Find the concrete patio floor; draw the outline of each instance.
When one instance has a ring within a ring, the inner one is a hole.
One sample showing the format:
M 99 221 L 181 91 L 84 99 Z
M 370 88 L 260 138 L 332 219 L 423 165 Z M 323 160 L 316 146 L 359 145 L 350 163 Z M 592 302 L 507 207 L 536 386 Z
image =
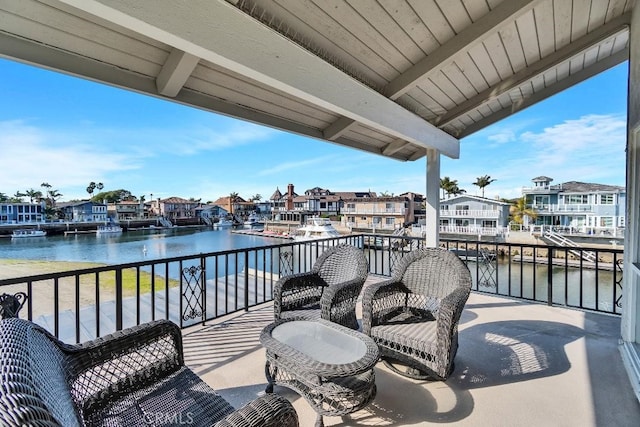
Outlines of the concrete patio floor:
M 568 309 L 552 307 L 472 292 L 464 310 L 459 329 L 459 346 L 454 374 L 445 382 L 431 382 L 411 380 L 392 373 L 381 362 L 375 366 L 377 393 L 375 400 L 364 409 L 344 417 L 324 417 L 325 426 L 420 426 L 450 424 L 458 426 L 640 426 L 640 404 L 635 397 L 623 366 L 618 346 L 620 318 Z M 218 321 L 184 330 L 185 362 L 234 406 L 239 407 L 264 392 L 266 381 L 264 373 L 265 353 L 258 339 L 263 327 L 272 321 L 273 309 L 270 303 L 250 311 L 229 316 Z M 287 397 L 298 411 L 301 427 L 313 426 L 317 416 L 306 401 L 294 392 L 282 387 L 276 387 L 275 392 Z

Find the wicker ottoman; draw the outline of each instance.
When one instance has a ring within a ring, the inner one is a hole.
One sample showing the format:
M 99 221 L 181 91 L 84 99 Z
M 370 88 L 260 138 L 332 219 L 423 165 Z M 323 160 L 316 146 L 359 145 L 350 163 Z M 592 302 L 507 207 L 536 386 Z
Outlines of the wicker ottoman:
M 374 367 L 379 357 L 378 347 L 372 339 L 361 333 L 337 324 L 321 319 L 315 321 L 305 320 L 280 320 L 265 327 L 261 335 L 261 342 L 266 350 L 266 364 L 265 371 L 268 383 L 266 393 L 272 393 L 274 384 L 293 389 L 306 399 L 318 414 L 316 426 L 323 426 L 323 415 L 339 416 L 359 410 L 372 401 L 376 393 Z

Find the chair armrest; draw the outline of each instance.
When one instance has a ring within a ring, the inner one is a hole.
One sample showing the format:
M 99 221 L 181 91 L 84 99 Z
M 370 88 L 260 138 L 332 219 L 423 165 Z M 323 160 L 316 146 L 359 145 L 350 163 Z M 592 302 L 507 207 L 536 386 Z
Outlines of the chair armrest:
M 461 287 L 455 290 L 441 300 L 438 310 L 435 314 L 437 325 L 437 334 L 438 348 L 451 353 L 451 348 L 454 331 L 458 323 L 467 300 L 470 293 L 470 289 Z M 440 354 L 441 360 L 448 360 L 449 356 L 446 354 Z
M 284 277 L 277 281 L 274 287 L 274 309 L 275 319 L 278 320 L 281 312 L 293 309 L 307 304 L 319 300 L 322 293 L 322 289 L 327 287 L 326 283 L 318 274 L 312 273 L 299 273 Z
M 266 394 L 243 406 L 215 424 L 213 427 L 298 427 L 298 417 L 295 410 L 289 401 L 285 398 L 276 394 Z
M 369 335 L 372 327 L 380 323 L 380 319 L 384 318 L 386 314 L 396 309 L 406 306 L 406 296 L 408 291 L 402 283 L 392 279 L 380 282 L 367 286 L 364 290 L 362 299 L 363 333 Z
M 62 350 L 70 356 L 69 371 L 71 392 L 74 400 L 83 413 L 91 412 L 108 401 L 126 395 L 157 381 L 178 370 L 184 363 L 183 357 L 182 336 L 178 326 L 167 320 L 158 320 L 126 329 L 79 345 L 62 345 Z
M 435 313 L 436 320 L 438 323 L 438 337 L 441 333 L 440 328 L 442 328 L 442 333 L 450 336 L 453 328 L 458 322 L 470 293 L 470 289 L 461 287 L 453 291 L 441 300 L 437 313 Z

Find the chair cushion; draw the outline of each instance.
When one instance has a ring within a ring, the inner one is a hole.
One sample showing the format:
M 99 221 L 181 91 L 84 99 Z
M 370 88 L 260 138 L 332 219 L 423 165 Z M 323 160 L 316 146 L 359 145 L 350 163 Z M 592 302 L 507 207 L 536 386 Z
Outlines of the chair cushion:
M 372 327 L 370 335 L 376 342 L 380 346 L 387 347 L 404 354 L 427 353 L 432 355 L 435 350 L 437 339 L 437 323 L 435 320 L 431 321 L 425 321 L 412 316 L 408 316 L 404 313 L 404 319 L 399 316 L 383 325 Z
M 104 426 L 183 425 L 212 425 L 230 413 L 234 411 L 233 407 L 205 383 L 187 367 L 184 367 L 155 384 L 139 390 L 116 401 L 112 402 L 91 414 L 86 414 L 87 425 Z

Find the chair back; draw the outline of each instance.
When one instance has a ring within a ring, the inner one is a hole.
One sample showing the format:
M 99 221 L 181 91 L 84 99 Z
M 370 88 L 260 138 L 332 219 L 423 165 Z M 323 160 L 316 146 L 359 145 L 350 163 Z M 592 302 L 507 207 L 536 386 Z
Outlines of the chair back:
M 81 425 L 76 407 L 73 402 L 69 384 L 70 376 L 66 369 L 67 357 L 54 342 L 55 338 L 33 323 L 23 319 L 10 318 L 0 321 L 0 373 L 3 385 L 0 389 L 0 418 L 10 425 L 77 426 Z
M 468 268 L 455 253 L 442 248 L 425 248 L 417 251 L 412 251 L 397 263 L 392 273 L 392 278 L 403 283 L 412 293 L 432 298 L 442 299 L 459 287 L 471 288 L 471 276 Z
M 335 284 L 347 282 L 352 280 L 361 279 L 364 285 L 368 272 L 368 263 L 363 251 L 353 246 L 345 244 L 341 244 L 326 249 L 315 262 L 312 272 L 316 273 L 330 286 Z

